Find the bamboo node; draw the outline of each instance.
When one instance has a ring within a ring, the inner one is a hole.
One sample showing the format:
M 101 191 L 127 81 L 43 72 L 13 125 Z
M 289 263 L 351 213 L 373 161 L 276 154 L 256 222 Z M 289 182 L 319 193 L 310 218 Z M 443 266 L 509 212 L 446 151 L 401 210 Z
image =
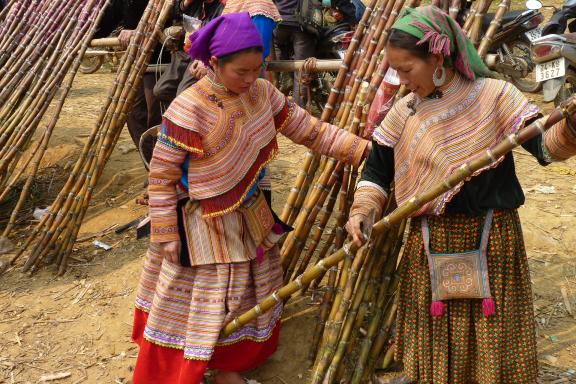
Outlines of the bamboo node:
M 259 317 L 262 313 L 262 310 L 260 304 L 259 304 L 254 307 L 255 314 L 256 313 Z
M 345 253 L 348 257 L 353 257 L 353 256 L 350 249 L 350 245 L 351 244 L 347 243 L 343 246 L 343 249 Z
M 279 297 L 278 292 L 279 291 L 275 291 L 272 295 L 272 297 L 278 304 L 282 303 L 282 299 Z
M 487 155 L 491 162 L 491 163 L 495 163 L 497 160 L 494 155 L 493 151 L 490 149 L 489 148 L 486 152 Z
M 515 146 L 518 146 L 519 144 L 518 140 L 517 139 L 517 134 L 513 133 L 515 134 L 510 134 L 507 138 L 509 142 Z
M 544 125 L 540 119 L 538 119 L 534 124 L 541 134 L 544 134 L 546 130 L 545 129 Z
M 325 264 L 325 260 L 321 260 L 317 265 L 323 272 L 327 272 L 328 270 L 328 269 Z
M 460 168 L 460 169 L 468 174 L 471 174 L 472 172 L 470 168 L 470 164 L 468 163 L 463 164 Z
M 295 282 L 298 288 L 301 289 L 303 288 L 303 285 L 302 280 L 303 276 L 301 275 L 299 276 L 295 279 Z
M 412 204 L 418 207 L 420 207 L 422 206 L 422 202 L 421 201 L 418 197 L 419 196 L 414 196 L 408 201 Z
M 241 326 L 239 319 L 240 318 L 235 318 L 232 322 L 233 325 L 235 329 L 239 329 Z

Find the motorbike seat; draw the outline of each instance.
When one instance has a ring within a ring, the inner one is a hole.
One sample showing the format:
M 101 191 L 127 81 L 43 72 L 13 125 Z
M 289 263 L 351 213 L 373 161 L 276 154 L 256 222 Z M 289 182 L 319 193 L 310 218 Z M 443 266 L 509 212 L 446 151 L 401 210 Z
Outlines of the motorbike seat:
M 513 21 L 525 11 L 519 10 L 514 10 L 505 14 L 502 20 L 502 25 L 504 25 L 508 23 Z M 482 25 L 482 30 L 485 31 L 487 30 L 495 16 L 495 13 L 488 13 L 483 16 Z

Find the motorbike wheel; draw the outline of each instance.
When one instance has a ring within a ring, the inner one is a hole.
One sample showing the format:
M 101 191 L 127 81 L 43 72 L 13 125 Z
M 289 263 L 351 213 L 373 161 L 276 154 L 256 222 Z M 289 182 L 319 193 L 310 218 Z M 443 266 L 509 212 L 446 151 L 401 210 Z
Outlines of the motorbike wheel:
M 94 73 L 99 70 L 102 65 L 104 62 L 104 56 L 87 56 L 82 59 L 79 69 L 80 72 L 84 74 L 90 74 Z
M 522 78 L 510 76 L 511 81 L 521 92 L 535 93 L 539 92 L 542 88 L 542 83 L 535 81 L 535 74 L 533 70 L 534 65 L 533 65 L 531 57 L 531 52 L 529 43 L 521 40 L 517 40 L 510 43 L 509 47 L 513 56 L 520 57 L 524 58 L 528 63 L 531 63 L 530 67 L 531 67 L 527 77 Z
M 564 101 L 568 99 L 576 89 L 576 73 L 571 67 L 566 69 L 565 81 L 564 85 L 560 89 L 554 101 L 554 106 L 558 106 Z M 566 86 L 569 85 L 569 87 Z

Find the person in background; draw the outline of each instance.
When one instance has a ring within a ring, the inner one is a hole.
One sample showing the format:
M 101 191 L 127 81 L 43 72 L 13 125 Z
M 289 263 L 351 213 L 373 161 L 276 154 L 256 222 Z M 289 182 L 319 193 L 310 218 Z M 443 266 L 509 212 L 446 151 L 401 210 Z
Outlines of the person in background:
M 274 0 L 278 10 L 282 19 L 282 23 L 277 27 L 274 33 L 274 41 L 276 54 L 276 58 L 280 60 L 302 60 L 315 57 L 317 52 L 318 36 L 305 30 L 297 15 L 299 7 L 301 6 L 302 0 Z M 356 15 L 356 9 L 350 0 L 332 0 L 329 5 L 338 10 L 342 17 L 341 22 L 347 23 L 353 26 L 357 24 Z M 299 105 L 303 106 L 307 104 L 307 96 L 309 92 L 307 81 L 301 85 L 300 73 L 296 73 L 294 77 L 294 99 Z
M 202 27 L 215 18 L 221 15 L 225 6 L 224 1 L 218 0 L 180 0 L 175 3 L 174 15 L 175 21 L 182 21 L 184 15 L 196 18 L 201 21 L 200 27 Z M 205 69 L 201 62 L 197 61 L 192 62 L 187 52 L 190 45 L 186 35 L 183 46 L 183 51 L 178 53 L 181 57 L 182 62 L 187 66 L 187 70 L 182 72 L 182 78 L 178 86 L 177 95 L 187 88 L 192 85 L 206 73 Z

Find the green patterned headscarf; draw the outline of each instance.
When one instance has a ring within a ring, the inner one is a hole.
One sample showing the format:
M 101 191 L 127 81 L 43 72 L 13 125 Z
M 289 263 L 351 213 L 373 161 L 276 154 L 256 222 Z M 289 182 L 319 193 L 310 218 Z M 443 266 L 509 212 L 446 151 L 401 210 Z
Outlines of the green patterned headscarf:
M 454 57 L 453 67 L 459 72 L 469 79 L 473 80 L 478 77 L 491 77 L 491 72 L 486 66 L 478 54 L 472 43 L 467 37 L 455 20 L 437 7 L 433 6 L 424 6 L 416 8 L 407 8 L 391 28 L 400 30 L 420 39 L 418 45 L 428 42 L 430 47 L 430 52 L 436 54 L 442 54 L 451 62 Z

